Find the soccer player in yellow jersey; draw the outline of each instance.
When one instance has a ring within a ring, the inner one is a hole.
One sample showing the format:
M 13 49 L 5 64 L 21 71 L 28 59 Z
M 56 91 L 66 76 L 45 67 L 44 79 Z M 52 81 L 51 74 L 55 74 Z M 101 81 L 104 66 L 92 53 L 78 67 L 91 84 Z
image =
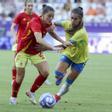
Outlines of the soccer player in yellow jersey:
M 88 36 L 86 30 L 83 25 L 83 9 L 81 7 L 77 7 L 71 11 L 71 20 L 64 21 L 60 23 L 55 23 L 56 26 L 60 26 L 64 28 L 66 35 L 66 40 L 71 42 L 72 44 L 72 45 L 64 49 L 64 50 L 61 57 L 60 61 L 57 66 L 55 73 L 56 81 L 56 85 L 60 85 L 61 82 L 64 76 L 67 75 L 65 83 L 62 86 L 55 96 L 56 101 L 58 102 L 60 100 L 61 96 L 68 92 L 68 91 L 70 87 L 73 83 L 75 80 L 83 70 L 84 67 L 88 59 Z M 68 73 L 67 70 L 69 67 L 70 69 L 70 71 Z

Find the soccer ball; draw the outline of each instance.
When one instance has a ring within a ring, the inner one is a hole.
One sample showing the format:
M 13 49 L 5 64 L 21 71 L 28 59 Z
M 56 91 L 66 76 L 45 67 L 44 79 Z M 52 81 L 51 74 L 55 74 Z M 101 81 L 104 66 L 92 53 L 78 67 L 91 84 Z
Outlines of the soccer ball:
M 41 95 L 39 99 L 39 103 L 42 108 L 52 108 L 56 103 L 56 101 L 53 95 L 49 93 L 45 93 Z

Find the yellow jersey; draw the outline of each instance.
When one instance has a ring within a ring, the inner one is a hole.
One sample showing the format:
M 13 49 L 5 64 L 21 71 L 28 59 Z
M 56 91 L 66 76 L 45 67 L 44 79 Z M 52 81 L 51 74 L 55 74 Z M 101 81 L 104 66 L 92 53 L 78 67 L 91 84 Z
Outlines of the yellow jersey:
M 79 63 L 83 63 L 87 61 L 88 59 L 88 35 L 85 28 L 84 27 L 79 30 L 72 35 L 65 31 L 68 29 L 71 28 L 71 23 L 68 19 L 68 21 L 63 21 L 61 24 L 64 29 L 66 34 L 66 40 L 72 42 L 73 46 L 67 47 L 68 48 L 64 49 L 63 54 L 67 56 L 72 62 L 73 60 L 73 62 L 78 64 Z

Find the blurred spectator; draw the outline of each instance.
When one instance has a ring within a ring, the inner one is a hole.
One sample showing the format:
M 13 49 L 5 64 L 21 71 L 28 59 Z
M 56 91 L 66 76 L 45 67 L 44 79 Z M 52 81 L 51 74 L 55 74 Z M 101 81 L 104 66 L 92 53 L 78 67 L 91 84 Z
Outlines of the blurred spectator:
M 112 9 L 112 0 L 35 0 L 37 3 L 34 10 L 38 13 L 41 12 L 42 6 L 43 4 L 47 3 L 49 5 L 53 6 L 55 10 L 55 21 L 67 19 L 69 19 L 70 11 L 71 9 L 76 7 L 79 6 L 83 7 L 84 12 L 85 14 L 84 21 L 87 23 L 96 22 L 94 23 L 102 22 L 106 23 L 107 22 L 111 23 L 112 21 L 112 13 L 111 15 Z M 21 10 L 23 10 L 22 8 L 24 4 L 23 0 L 0 0 L 0 47 L 1 46 L 3 45 L 4 41 L 3 39 L 1 41 L 1 38 L 9 39 L 8 41 L 11 40 L 10 27 L 12 19 L 16 13 L 17 13 Z M 6 46 L 8 46 L 9 45 L 4 45 Z
M 67 0 L 64 4 L 63 9 L 67 12 L 69 12 L 71 9 L 71 0 Z
M 105 2 L 102 0 L 102 2 L 99 2 L 99 0 L 88 0 L 88 6 L 89 6 L 86 11 L 86 21 L 89 22 L 105 22 L 106 20 L 105 15 L 106 17 L 106 9 L 105 11 L 106 7 L 106 2 Z
M 90 6 L 87 11 L 86 15 L 91 16 L 96 16 L 97 14 L 97 10 L 94 8 Z
M 81 3 L 81 0 L 74 0 L 74 3 Z
M 12 19 L 9 17 L 4 13 L 0 14 L 0 48 L 3 49 L 11 49 L 11 39 L 10 28 Z
M 70 11 L 72 7 L 71 2 L 71 0 L 66 0 L 66 1 L 63 5 L 61 11 L 60 9 L 61 14 L 59 15 L 63 16 L 62 19 L 65 19 L 69 17 Z

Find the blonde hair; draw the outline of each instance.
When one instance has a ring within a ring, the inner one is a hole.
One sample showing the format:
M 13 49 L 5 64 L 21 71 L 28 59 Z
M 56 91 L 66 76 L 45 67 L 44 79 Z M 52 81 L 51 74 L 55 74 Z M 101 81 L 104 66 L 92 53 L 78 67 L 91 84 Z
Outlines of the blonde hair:
M 32 2 L 33 4 L 34 0 L 25 0 L 24 6 L 26 7 L 27 3 L 28 3 Z M 24 11 L 26 11 L 26 8 L 24 8 Z
M 26 7 L 27 3 L 32 2 L 34 2 L 34 0 L 25 0 L 25 5 Z

